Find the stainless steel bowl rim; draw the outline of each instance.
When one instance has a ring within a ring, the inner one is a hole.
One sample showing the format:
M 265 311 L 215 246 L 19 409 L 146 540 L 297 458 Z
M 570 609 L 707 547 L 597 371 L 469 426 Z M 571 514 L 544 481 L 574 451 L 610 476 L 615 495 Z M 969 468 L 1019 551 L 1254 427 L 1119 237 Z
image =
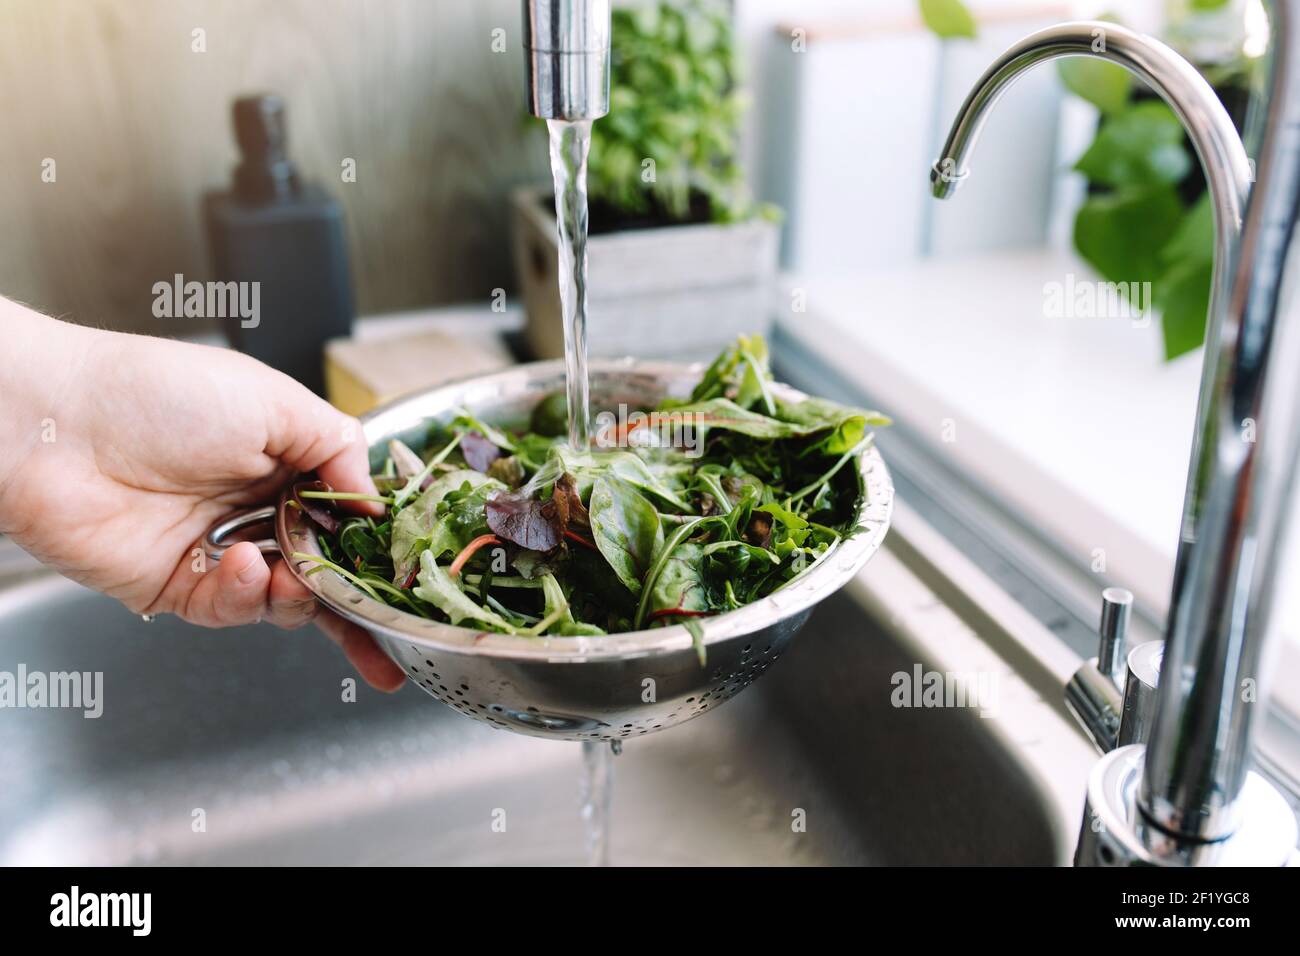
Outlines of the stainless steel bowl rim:
M 332 611 L 368 630 L 436 652 L 447 651 L 499 658 L 575 664 L 593 660 L 634 660 L 691 648 L 694 638 L 682 624 L 601 636 L 561 637 L 523 637 L 446 624 L 402 611 L 369 597 L 336 572 L 324 568 L 308 575 L 316 563 L 290 557 L 295 551 L 321 556 L 316 527 L 298 509 L 287 507 L 287 490 L 277 507 L 276 536 L 281 552 L 298 578 Z M 860 466 L 866 493 L 859 513 L 857 533 L 836 543 L 810 567 L 777 592 L 741 608 L 701 620 L 704 646 L 752 633 L 813 606 L 847 583 L 879 548 L 889 528 L 894 492 L 886 465 L 874 445 L 861 455 Z M 367 443 L 373 447 L 421 421 L 431 420 L 461 404 L 455 400 L 469 383 L 506 393 L 523 388 L 529 382 L 563 374 L 562 361 L 544 361 L 515 366 L 497 373 L 475 376 L 404 396 L 360 417 Z M 590 361 L 590 374 L 631 372 L 668 379 L 702 371 L 699 365 L 629 359 Z M 789 398 L 807 397 L 801 392 L 781 384 L 777 392 Z

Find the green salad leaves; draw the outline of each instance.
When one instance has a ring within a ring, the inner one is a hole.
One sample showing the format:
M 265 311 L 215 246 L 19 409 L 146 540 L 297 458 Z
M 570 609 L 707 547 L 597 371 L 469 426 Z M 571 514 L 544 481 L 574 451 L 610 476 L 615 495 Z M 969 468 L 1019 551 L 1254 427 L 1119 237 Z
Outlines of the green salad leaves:
M 423 453 L 394 440 L 375 483 L 388 510 L 385 520 L 350 516 L 337 503 L 348 498 L 312 481 L 297 486 L 293 503 L 318 524 L 323 558 L 294 554 L 317 565 L 310 573 L 339 573 L 368 595 L 409 613 L 481 630 L 528 636 L 601 635 L 683 622 L 699 638 L 699 619 L 741 607 L 777 590 L 821 558 L 835 542 L 851 532 L 864 491 L 856 461 L 871 443 L 871 428 L 889 423 L 882 415 L 813 398 L 791 403 L 775 394 L 764 341 L 745 336 L 713 362 L 687 400 L 667 400 L 599 431 L 593 449 L 571 450 L 557 433 L 557 398 L 545 398 L 524 427 L 482 422 L 465 410 L 449 423 L 432 423 Z

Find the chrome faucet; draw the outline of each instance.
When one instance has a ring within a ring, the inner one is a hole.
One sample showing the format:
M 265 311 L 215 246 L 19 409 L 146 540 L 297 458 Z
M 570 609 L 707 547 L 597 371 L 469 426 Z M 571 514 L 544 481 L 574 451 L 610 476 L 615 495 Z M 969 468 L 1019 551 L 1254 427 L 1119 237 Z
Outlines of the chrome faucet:
M 1111 23 L 1070 22 L 1035 33 L 1014 46 L 984 73 L 962 106 L 931 178 L 935 197 L 948 198 L 968 175 L 966 159 L 993 104 L 1014 80 L 1038 63 L 1064 56 L 1093 56 L 1123 65 L 1159 93 L 1185 125 L 1205 171 L 1214 212 L 1216 244 L 1204 362 L 1165 642 L 1132 651 L 1122 700 L 1117 683 L 1115 614 L 1103 611 L 1102 650 L 1072 681 L 1066 697 L 1104 755 L 1090 776 L 1085 815 L 1075 861 L 1082 865 L 1284 864 L 1291 858 L 1297 839 L 1296 819 L 1279 792 L 1249 767 L 1253 716 L 1263 702 L 1260 667 L 1264 639 L 1271 625 L 1300 444 L 1300 394 L 1293 376 L 1300 363 L 1300 321 L 1282 319 L 1283 297 L 1300 273 L 1292 263 L 1300 189 L 1300 18 L 1288 3 L 1270 0 L 1269 83 L 1256 183 L 1251 194 L 1252 165 L 1225 108 L 1195 68 L 1161 42 Z
M 524 37 L 530 114 L 540 118 L 572 121 L 597 119 L 609 113 L 609 97 L 611 9 L 609 0 L 523 0 Z

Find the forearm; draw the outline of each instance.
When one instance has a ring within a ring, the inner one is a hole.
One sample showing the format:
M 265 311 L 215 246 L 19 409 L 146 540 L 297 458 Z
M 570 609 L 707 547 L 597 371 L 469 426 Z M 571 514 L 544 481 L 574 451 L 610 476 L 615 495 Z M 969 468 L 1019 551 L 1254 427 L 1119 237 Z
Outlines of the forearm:
M 17 303 L 0 298 L 0 335 L 5 346 L 0 350 L 0 531 L 10 531 L 22 518 L 7 511 L 6 491 L 15 481 L 24 464 L 43 448 L 58 441 L 60 409 L 71 398 L 92 339 L 105 333 L 52 319 Z

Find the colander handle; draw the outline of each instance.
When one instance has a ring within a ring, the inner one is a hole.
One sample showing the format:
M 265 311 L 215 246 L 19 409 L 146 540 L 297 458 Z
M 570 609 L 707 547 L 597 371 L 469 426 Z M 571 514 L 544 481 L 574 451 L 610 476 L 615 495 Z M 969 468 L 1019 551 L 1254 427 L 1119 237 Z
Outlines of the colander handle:
M 264 525 L 272 525 L 275 519 L 277 510 L 274 504 L 235 512 L 219 520 L 210 527 L 204 536 L 202 544 L 206 559 L 213 563 L 218 563 L 228 548 L 236 542 L 230 540 L 232 536 L 241 531 Z M 273 536 L 252 541 L 265 556 L 279 556 L 281 552 L 278 544 Z

